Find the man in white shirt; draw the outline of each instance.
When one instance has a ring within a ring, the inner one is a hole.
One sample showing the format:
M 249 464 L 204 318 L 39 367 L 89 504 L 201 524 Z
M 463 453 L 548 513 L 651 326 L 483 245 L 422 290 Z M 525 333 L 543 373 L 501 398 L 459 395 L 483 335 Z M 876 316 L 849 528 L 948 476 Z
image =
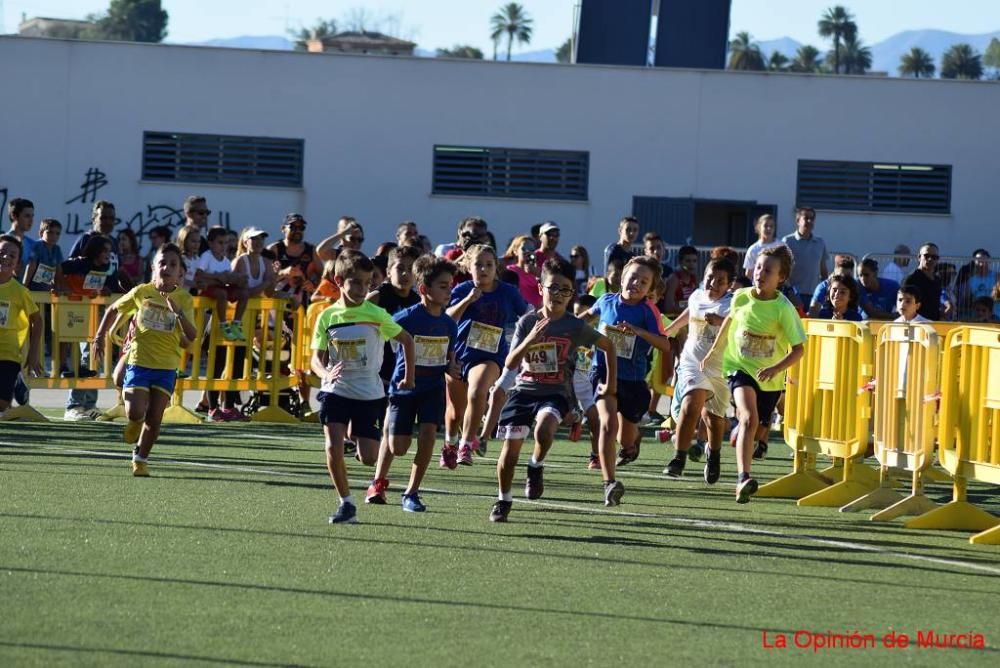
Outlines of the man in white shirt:
M 900 244 L 895 247 L 894 251 L 895 257 L 892 262 L 887 262 L 880 273 L 880 277 L 892 280 L 901 285 L 908 272 L 904 271 L 910 263 L 911 249 L 904 244 Z

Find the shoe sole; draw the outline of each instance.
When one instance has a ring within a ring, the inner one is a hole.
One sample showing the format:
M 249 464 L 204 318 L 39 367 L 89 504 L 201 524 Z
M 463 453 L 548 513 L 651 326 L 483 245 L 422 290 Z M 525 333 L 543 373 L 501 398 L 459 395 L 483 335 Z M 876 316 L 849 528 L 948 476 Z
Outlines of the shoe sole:
M 605 499 L 605 506 L 610 507 L 614 507 L 620 505 L 620 503 L 625 491 L 623 486 L 616 486 Z
M 744 486 L 739 489 L 736 500 L 738 504 L 745 504 L 749 502 L 751 496 L 757 492 L 758 488 L 758 482 L 754 479 L 750 479 Z
M 345 520 L 340 520 L 336 521 L 331 518 L 328 523 L 332 525 L 341 524 L 357 524 L 357 518 L 358 517 L 354 516 L 350 518 Z
M 365 503 L 371 505 L 385 505 L 388 503 L 384 497 L 374 496 L 372 497 L 366 497 Z
M 683 471 L 672 471 L 668 469 L 664 469 L 663 474 L 667 477 L 673 479 L 679 479 L 683 477 Z
M 425 512 L 427 508 L 412 508 L 402 507 L 403 511 L 406 512 L 416 513 Z
M 721 471 L 716 472 L 713 480 L 713 477 L 706 466 L 704 474 L 704 478 L 706 483 L 710 485 L 716 484 L 721 476 Z

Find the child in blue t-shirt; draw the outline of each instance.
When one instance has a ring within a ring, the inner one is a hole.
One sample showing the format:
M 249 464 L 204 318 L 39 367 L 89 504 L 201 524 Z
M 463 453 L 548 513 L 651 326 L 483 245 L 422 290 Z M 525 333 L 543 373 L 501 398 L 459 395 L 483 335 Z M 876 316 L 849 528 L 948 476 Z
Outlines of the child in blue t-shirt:
M 447 378 L 446 441 L 441 454 L 440 466 L 454 469 L 458 463 L 472 465 L 472 452 L 479 450 L 480 443 L 476 433 L 486 409 L 490 389 L 499 376 L 508 352 L 508 343 L 504 335 L 504 328 L 515 321 L 529 309 L 517 287 L 498 280 L 496 251 L 488 245 L 473 245 L 462 255 L 461 262 L 473 278 L 453 288 L 447 312 L 458 324 L 457 359 L 462 368 L 460 378 Z
M 616 435 L 623 448 L 621 464 L 633 461 L 638 455 L 639 423 L 650 403 L 651 395 L 645 379 L 648 372 L 648 353 L 652 346 L 667 354 L 672 354 L 671 341 L 665 336 L 659 311 L 648 299 L 650 289 L 660 278 L 661 265 L 654 258 L 643 256 L 630 259 L 623 271 L 621 294 L 604 294 L 588 312 L 599 317 L 599 331 L 611 339 L 617 352 L 617 398 L 611 392 L 595 398 L 601 422 L 600 447 L 601 466 L 604 478 L 606 503 L 615 506 L 624 492 L 624 487 L 615 480 L 614 440 Z M 591 382 L 595 390 L 606 374 L 606 361 L 603 353 L 598 352 L 591 373 Z
M 406 390 L 399 385 L 405 374 L 404 358 L 397 356 L 389 387 L 389 402 L 386 420 L 386 436 L 382 441 L 374 479 L 367 492 L 366 503 L 386 504 L 385 492 L 388 487 L 388 473 L 394 457 L 404 455 L 411 445 L 414 421 L 418 423 L 417 451 L 411 468 L 409 482 L 402 498 L 403 511 L 422 512 L 426 509 L 418 494 L 419 487 L 432 456 L 438 428 L 445 415 L 445 373 L 457 377 L 461 374 L 455 359 L 457 326 L 454 320 L 443 312 L 451 297 L 451 286 L 456 270 L 452 262 L 425 254 L 412 265 L 421 302 L 398 312 L 392 319 L 412 336 L 415 353 L 415 387 Z

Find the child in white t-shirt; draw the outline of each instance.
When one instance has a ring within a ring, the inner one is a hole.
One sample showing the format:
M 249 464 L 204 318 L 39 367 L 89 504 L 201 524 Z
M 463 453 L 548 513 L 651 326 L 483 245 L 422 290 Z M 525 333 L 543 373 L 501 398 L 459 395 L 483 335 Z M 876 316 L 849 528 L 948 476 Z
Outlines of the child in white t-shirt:
M 918 313 L 921 306 L 920 295 L 919 291 L 910 286 L 902 286 L 897 293 L 897 312 L 901 315 L 893 322 L 904 323 L 930 323 L 931 321 Z
M 246 340 L 241 321 L 247 305 L 248 299 L 247 276 L 233 270 L 230 261 L 226 255 L 226 245 L 229 231 L 219 225 L 210 229 L 208 235 L 209 249 L 200 256 L 196 266 L 195 281 L 202 295 L 212 297 L 216 300 L 216 316 L 222 336 L 229 341 Z M 230 301 L 236 304 L 234 319 L 230 322 L 226 321 L 227 305 Z

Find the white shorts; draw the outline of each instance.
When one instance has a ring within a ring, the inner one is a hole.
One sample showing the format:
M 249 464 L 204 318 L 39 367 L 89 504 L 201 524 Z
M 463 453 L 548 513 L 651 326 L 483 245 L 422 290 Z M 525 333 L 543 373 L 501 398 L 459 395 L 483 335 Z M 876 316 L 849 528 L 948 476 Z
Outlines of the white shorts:
M 715 375 L 707 375 L 699 369 L 684 365 L 678 369 L 676 385 L 671 405 L 671 413 L 675 420 L 679 422 L 681 407 L 684 396 L 693 390 L 706 390 L 709 394 L 705 407 L 709 414 L 725 418 L 730 405 L 731 395 L 727 380 L 719 373 Z
M 573 381 L 573 389 L 581 414 L 585 414 L 594 404 L 594 390 L 588 375 L 577 372 L 575 371 Z

